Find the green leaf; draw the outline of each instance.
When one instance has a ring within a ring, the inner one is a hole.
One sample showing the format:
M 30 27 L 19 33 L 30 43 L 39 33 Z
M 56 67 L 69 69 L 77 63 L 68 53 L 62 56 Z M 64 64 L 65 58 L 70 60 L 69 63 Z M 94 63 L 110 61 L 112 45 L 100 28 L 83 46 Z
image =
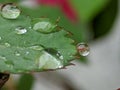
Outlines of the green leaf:
M 4 18 L 0 16 L 0 72 L 17 73 L 23 73 L 35 71 L 43 71 L 45 70 L 62 68 L 64 66 L 68 65 L 70 61 L 74 59 L 75 57 L 73 56 L 77 53 L 76 48 L 73 44 L 72 46 L 73 40 L 65 36 L 69 32 L 67 32 L 61 28 L 57 27 L 54 29 L 56 29 L 55 32 L 47 33 L 49 34 L 42 33 L 38 31 L 31 29 L 33 28 L 31 24 L 33 24 L 32 19 L 23 15 L 21 15 L 18 19 L 14 20 L 9 20 Z M 50 51 L 49 53 L 49 49 L 52 49 L 58 52 L 63 58 L 59 58 L 58 56 L 54 56 Z M 22 27 L 25 32 L 20 33 L 21 31 L 20 32 L 16 31 L 16 27 L 18 31 L 18 28 L 18 27 Z M 43 18 L 42 21 L 47 20 Z M 44 49 L 48 49 L 47 51 Z

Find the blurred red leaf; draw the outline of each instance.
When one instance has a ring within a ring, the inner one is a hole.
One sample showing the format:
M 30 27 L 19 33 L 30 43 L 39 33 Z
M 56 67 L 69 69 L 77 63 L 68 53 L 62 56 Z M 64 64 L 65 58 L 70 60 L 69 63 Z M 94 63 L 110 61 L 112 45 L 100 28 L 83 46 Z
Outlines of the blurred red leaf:
M 74 8 L 69 1 L 70 0 L 36 0 L 39 4 L 51 6 L 55 6 L 60 7 L 60 8 L 62 11 L 71 21 L 76 22 L 78 21 L 78 17 L 77 13 Z

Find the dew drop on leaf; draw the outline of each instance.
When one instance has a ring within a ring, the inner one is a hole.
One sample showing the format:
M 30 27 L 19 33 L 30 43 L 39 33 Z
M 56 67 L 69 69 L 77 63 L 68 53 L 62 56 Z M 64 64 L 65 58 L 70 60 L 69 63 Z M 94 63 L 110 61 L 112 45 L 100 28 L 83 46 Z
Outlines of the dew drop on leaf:
M 44 33 L 48 33 L 52 32 L 54 27 L 56 26 L 51 23 L 47 21 L 41 21 L 39 22 L 38 22 L 33 25 L 33 29 L 40 32 Z
M 81 56 L 85 56 L 89 55 L 90 51 L 89 46 L 85 43 L 80 43 L 77 45 L 77 49 L 79 53 Z
M 27 33 L 27 29 L 24 28 L 20 26 L 15 29 L 15 30 L 17 34 L 23 34 Z
M 62 62 L 60 62 L 62 61 L 58 59 L 52 55 L 45 51 L 44 50 L 38 60 L 39 62 L 39 68 L 48 69 L 56 69 L 64 67 L 63 66 Z
M 19 8 L 15 5 L 11 3 L 9 3 L 4 5 L 3 4 L 1 11 L 2 16 L 7 19 L 14 19 L 18 18 L 21 12 Z

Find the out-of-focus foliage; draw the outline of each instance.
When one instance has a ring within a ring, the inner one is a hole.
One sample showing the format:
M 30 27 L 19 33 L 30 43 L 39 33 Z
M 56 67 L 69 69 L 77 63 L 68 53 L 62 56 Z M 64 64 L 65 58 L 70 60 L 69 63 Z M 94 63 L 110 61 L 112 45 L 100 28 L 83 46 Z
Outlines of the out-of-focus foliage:
M 25 75 L 22 75 L 18 83 L 17 84 L 17 90 L 31 90 L 32 87 L 35 79 L 34 79 L 33 75 L 27 74 L 23 74 Z
M 93 19 L 94 17 L 95 15 L 96 17 L 97 12 L 98 14 L 100 10 L 101 11 L 110 0 L 70 0 L 74 6 L 80 17 L 80 20 L 83 21 L 87 22 Z
M 111 28 L 112 27 L 117 14 L 118 8 L 118 0 L 111 0 L 108 4 L 95 18 L 92 23 L 93 24 L 93 28 L 94 38 L 98 38 L 104 35 L 105 35 L 110 32 Z

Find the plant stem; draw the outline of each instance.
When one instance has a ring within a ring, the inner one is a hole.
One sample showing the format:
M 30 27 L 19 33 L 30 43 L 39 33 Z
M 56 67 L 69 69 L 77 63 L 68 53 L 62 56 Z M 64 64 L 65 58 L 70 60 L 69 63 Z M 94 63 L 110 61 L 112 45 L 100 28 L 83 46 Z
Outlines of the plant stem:
M 10 75 L 8 74 L 0 73 L 0 90 L 2 88 L 4 84 L 8 81 Z

